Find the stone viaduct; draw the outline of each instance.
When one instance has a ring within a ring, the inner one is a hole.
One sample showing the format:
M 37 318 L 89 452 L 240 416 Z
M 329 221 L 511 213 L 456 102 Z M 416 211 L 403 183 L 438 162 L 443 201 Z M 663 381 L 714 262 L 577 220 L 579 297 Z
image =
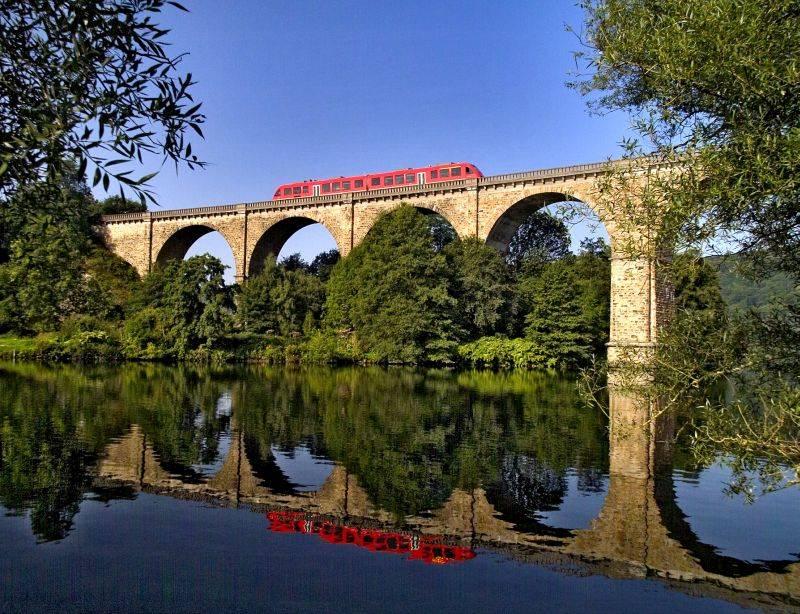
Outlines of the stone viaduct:
M 310 224 L 320 223 L 329 231 L 343 257 L 362 241 L 381 214 L 406 203 L 426 212 L 439 214 L 449 222 L 460 237 L 475 236 L 504 253 L 518 227 L 531 212 L 553 203 L 571 201 L 585 203 L 603 223 L 610 237 L 612 250 L 610 361 L 624 351 L 637 352 L 653 345 L 659 328 L 671 311 L 673 295 L 657 274 L 655 258 L 628 256 L 619 249 L 623 224 L 598 204 L 599 184 L 615 163 L 594 163 L 574 166 L 403 187 L 293 199 L 104 216 L 99 230 L 108 247 L 144 274 L 160 263 L 176 258 L 181 259 L 196 240 L 209 232 L 218 231 L 231 247 L 234 256 L 236 280 L 241 282 L 259 271 L 268 255 L 277 255 L 284 244 L 296 231 Z

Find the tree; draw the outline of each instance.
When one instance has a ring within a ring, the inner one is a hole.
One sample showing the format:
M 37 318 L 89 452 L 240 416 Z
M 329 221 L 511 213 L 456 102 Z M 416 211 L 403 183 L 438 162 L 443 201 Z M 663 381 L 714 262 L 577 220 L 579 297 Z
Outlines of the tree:
M 606 343 L 609 341 L 611 273 L 610 249 L 601 238 L 592 239 L 588 238 L 582 241 L 580 252 L 574 261 L 574 265 L 580 297 L 579 301 L 581 310 L 586 320 L 592 339 L 592 351 L 596 356 L 604 355 Z
M 449 292 L 450 274 L 446 256 L 438 251 L 433 236 L 431 219 L 409 206 L 403 206 L 393 212 L 381 216 L 363 241 L 333 269 L 328 285 L 325 324 L 333 329 L 353 331 L 370 359 L 379 362 L 402 362 L 449 361 L 454 354 L 457 340 L 461 335 L 456 323 L 456 302 Z
M 584 311 L 581 304 L 581 290 L 578 276 L 575 271 L 574 256 L 550 262 L 542 266 L 540 274 L 526 278 L 522 283 L 524 292 L 527 297 L 528 311 L 525 317 L 525 337 L 539 346 L 546 358 L 549 367 L 573 367 L 585 364 L 591 356 L 594 341 L 588 315 Z
M 290 335 L 302 332 L 306 333 L 318 326 L 325 301 L 325 288 L 322 280 L 308 271 L 308 267 L 297 254 L 290 261 L 294 263 L 287 268 L 283 264 L 277 265 L 273 256 L 268 258 L 261 272 L 247 281 L 242 288 L 238 302 L 238 316 L 241 327 L 250 332 Z M 305 266 L 296 265 L 299 261 Z
M 282 275 L 274 257 L 268 257 L 265 262 L 262 271 L 248 279 L 242 287 L 238 299 L 237 317 L 243 329 L 250 332 L 259 333 L 276 332 L 278 328 L 278 319 L 277 310 L 272 294 L 279 283 Z
M 783 270 L 800 273 L 800 158 L 796 155 L 800 141 L 800 81 L 796 76 L 800 55 L 800 31 L 797 27 L 798 11 L 795 0 L 711 0 L 701 3 L 690 0 L 667 0 L 655 4 L 647 0 L 585 0 L 587 50 L 579 54 L 591 74 L 573 84 L 592 99 L 590 104 L 599 111 L 621 110 L 631 114 L 635 130 L 655 147 L 655 153 L 667 159 L 679 159 L 684 170 L 669 177 L 664 189 L 680 243 L 695 245 L 724 236 L 726 243 L 759 259 L 769 259 Z
M 230 331 L 234 310 L 233 289 L 225 284 L 223 275 L 225 267 L 218 259 L 206 254 L 183 260 L 175 260 L 157 268 L 143 279 L 139 292 L 132 302 L 132 311 L 135 315 L 126 323 L 126 335 L 132 348 L 137 351 L 145 351 L 150 344 L 164 351 L 165 355 L 182 358 L 194 349 L 218 347 L 222 339 Z
M 194 84 L 191 74 L 178 75 L 182 55 L 168 55 L 167 29 L 158 26 L 152 19 L 169 4 L 181 8 L 178 3 L 165 0 L 0 0 L 0 62 L 3 94 L 0 98 L 0 196 L 8 197 L 20 188 L 47 177 L 55 179 L 71 159 L 77 161 L 82 176 L 90 161 L 94 167 L 93 184 L 109 189 L 112 178 L 142 198 L 154 199 L 146 184 L 153 174 L 132 178 L 131 165 L 153 156 L 194 167 L 203 165 L 193 153 L 187 134 L 191 130 L 202 136 L 201 128 L 204 118 L 190 91 Z
M 129 213 L 142 213 L 147 211 L 146 205 L 140 201 L 136 200 L 127 199 L 117 195 L 112 195 L 97 203 L 95 209 L 97 215 L 107 215 Z
M 509 332 L 513 292 L 510 273 L 508 267 L 498 252 L 474 237 L 463 240 L 456 240 L 447 245 L 444 252 L 449 261 L 453 279 L 450 292 L 456 300 L 459 325 L 468 339 Z
M 341 258 L 340 252 L 336 249 L 332 249 L 321 253 L 316 256 L 309 266 L 309 272 L 317 276 L 323 281 L 327 281 L 334 266 L 338 263 Z
M 640 139 L 629 142 L 629 154 L 649 153 L 662 162 L 677 162 L 669 173 L 651 175 L 643 193 L 647 207 L 616 218 L 640 226 L 656 219 L 655 229 L 667 246 L 676 245 L 704 251 L 715 244 L 750 258 L 757 274 L 778 270 L 800 278 L 800 80 L 797 73 L 800 56 L 799 11 L 795 0 L 708 0 L 702 3 L 691 0 L 585 0 L 587 50 L 579 54 L 591 74 L 575 83 L 598 112 L 621 110 L 630 114 Z M 709 323 L 707 316 L 719 312 L 717 293 L 704 265 L 697 264 L 673 272 L 682 289 L 684 309 L 660 338 L 654 362 L 656 393 L 688 406 L 704 407 L 704 425 L 696 430 L 695 450 L 706 440 L 725 454 L 734 453 L 744 460 L 737 469 L 756 469 L 752 450 L 800 468 L 797 422 L 797 374 L 800 370 L 798 310 L 800 296 L 797 292 L 757 314 Z M 720 402 L 709 389 L 723 376 L 739 383 L 737 397 L 732 403 Z M 608 184 L 603 195 L 609 203 L 615 200 L 615 182 Z M 647 162 L 631 167 L 635 174 Z M 650 202 L 663 212 L 656 216 Z M 771 473 L 768 464 L 761 475 Z
M 309 270 L 309 265 L 303 258 L 300 253 L 293 253 L 282 260 L 278 265 L 285 271 Z
M 10 256 L 11 244 L 21 236 L 26 225 L 33 223 L 40 223 L 43 216 L 52 219 L 54 223 L 63 222 L 65 226 L 73 229 L 88 238 L 90 232 L 89 220 L 95 202 L 87 185 L 84 176 L 79 173 L 76 164 L 67 164 L 61 173 L 51 180 L 37 181 L 22 188 L 0 205 L 0 263 L 6 262 Z
M 676 265 L 672 268 L 676 305 L 679 311 L 706 312 L 711 320 L 715 320 L 725 314 L 725 306 L 721 292 L 718 271 L 706 262 L 697 251 L 692 250 L 680 254 L 676 259 Z
M 73 171 L 50 182 L 37 182 L 17 192 L 0 211 L 3 232 L 0 253 L 8 263 L 2 265 L 4 281 L 0 290 L 0 327 L 25 332 L 54 331 L 67 316 L 103 308 L 101 296 L 94 296 L 95 301 L 89 299 L 89 286 L 83 270 L 83 259 L 90 246 L 88 216 L 93 200 L 86 185 Z
M 320 320 L 325 300 L 325 288 L 321 280 L 303 269 L 285 270 L 277 285 L 271 293 L 271 299 L 276 307 L 277 322 L 280 332 L 285 335 L 307 332 L 316 327 L 316 323 Z
M 521 224 L 510 241 L 506 260 L 513 269 L 519 270 L 524 266 L 537 266 L 542 263 L 562 258 L 569 254 L 570 244 L 569 231 L 564 222 L 541 210 L 530 214 Z

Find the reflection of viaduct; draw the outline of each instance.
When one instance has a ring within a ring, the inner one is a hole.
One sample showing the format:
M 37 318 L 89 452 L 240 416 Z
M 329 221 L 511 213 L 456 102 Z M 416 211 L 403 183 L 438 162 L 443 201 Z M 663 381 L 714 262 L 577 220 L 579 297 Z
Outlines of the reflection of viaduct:
M 642 422 L 612 431 L 611 475 L 604 507 L 589 529 L 571 531 L 541 527 L 533 532 L 523 532 L 495 509 L 483 489 L 455 490 L 443 506 L 429 515 L 404 519 L 411 530 L 444 536 L 469 545 L 509 551 L 513 556 L 562 569 L 582 570 L 625 578 L 656 577 L 686 591 L 735 601 L 747 605 L 800 605 L 800 561 L 780 561 L 753 563 L 718 554 L 714 547 L 700 541 L 677 506 L 671 479 L 654 471 L 670 452 L 659 442 L 669 430 L 668 425 L 651 426 L 662 419 L 649 420 L 652 405 L 616 396 L 612 402 L 629 405 L 619 415 L 638 416 Z M 98 468 L 98 480 L 133 484 L 138 488 L 184 497 L 291 510 L 390 527 L 397 522 L 393 515 L 376 507 L 358 483 L 358 479 L 337 465 L 321 488 L 317 492 L 295 493 L 277 467 L 259 461 L 251 462 L 242 433 L 234 428 L 228 453 L 219 471 L 209 479 L 179 479 L 162 467 L 142 431 L 134 426 L 127 436 L 109 446 Z
M 599 205 L 598 185 L 609 172 L 608 164 L 599 163 L 422 185 L 277 201 L 105 216 L 100 231 L 109 247 L 143 274 L 159 263 L 184 256 L 192 244 L 207 232 L 219 231 L 233 251 L 237 279 L 242 280 L 259 271 L 268 255 L 276 255 L 291 235 L 304 226 L 315 223 L 323 224 L 335 240 L 341 254 L 345 255 L 362 241 L 381 213 L 407 203 L 423 211 L 441 214 L 461 237 L 475 236 L 503 252 L 522 221 L 532 212 L 548 204 L 563 201 L 581 201 L 591 207 L 606 227 L 612 243 L 611 354 L 615 347 L 639 348 L 651 345 L 662 320 L 671 307 L 671 293 L 655 273 L 655 264 L 651 258 L 626 256 L 618 248 L 632 230 Z

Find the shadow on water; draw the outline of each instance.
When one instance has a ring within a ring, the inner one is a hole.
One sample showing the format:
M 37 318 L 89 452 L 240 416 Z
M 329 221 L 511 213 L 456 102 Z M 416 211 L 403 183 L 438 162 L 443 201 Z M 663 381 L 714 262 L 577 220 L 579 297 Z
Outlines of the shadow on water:
M 135 501 L 142 492 L 254 509 L 273 533 L 313 535 L 322 543 L 348 545 L 370 552 L 401 555 L 411 561 L 466 564 L 486 551 L 556 569 L 627 578 L 658 578 L 673 588 L 749 605 L 800 605 L 800 563 L 789 542 L 766 561 L 737 558 L 699 536 L 677 502 L 673 473 L 673 424 L 652 402 L 610 392 L 611 419 L 580 404 L 573 381 L 552 374 L 426 371 L 370 368 L 316 369 L 229 368 L 217 370 L 131 365 L 113 369 L 6 365 L 0 370 L 0 503 L 8 516 L 24 516 L 38 541 L 68 541 L 85 502 Z M 719 508 L 719 522 L 735 522 L 733 510 Z M 720 489 L 719 483 L 704 483 L 702 470 L 697 481 L 704 489 Z M 740 539 L 757 539 L 757 528 Z

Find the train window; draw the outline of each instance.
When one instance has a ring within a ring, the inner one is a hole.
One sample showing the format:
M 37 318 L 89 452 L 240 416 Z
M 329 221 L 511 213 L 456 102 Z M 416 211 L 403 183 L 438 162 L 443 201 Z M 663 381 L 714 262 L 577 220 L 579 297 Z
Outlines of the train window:
M 274 198 L 280 196 L 280 189 L 279 189 L 277 190 L 276 191 L 274 195 Z
M 384 179 L 384 185 L 389 186 L 393 185 L 393 177 L 391 176 L 386 176 Z
M 434 178 L 438 178 L 438 171 L 436 170 L 432 170 L 431 173 L 431 178 L 436 179 Z
M 351 182 L 349 181 L 346 181 L 342 182 L 342 189 L 345 190 L 350 190 L 351 188 Z
M 414 183 L 414 174 L 412 173 L 405 175 L 405 182 L 408 183 Z
M 371 178 L 371 185 L 374 186 L 380 186 L 381 182 L 381 181 L 380 177 L 375 177 Z
M 466 174 L 471 174 L 472 172 L 471 168 L 469 167 L 465 167 L 465 170 Z
M 333 191 L 339 191 L 340 189 L 340 182 L 335 182 L 331 185 L 333 185 Z
M 301 187 L 299 186 L 297 186 L 293 188 L 293 194 L 298 195 L 300 195 L 301 191 Z
M 354 181 L 354 186 L 355 188 L 359 188 L 363 187 L 363 180 L 359 179 L 358 179 Z
M 450 169 L 445 168 L 440 170 L 440 177 L 442 178 L 449 177 L 450 173 Z
M 461 167 L 451 168 L 451 176 L 455 177 L 461 175 Z
M 397 175 L 394 177 L 395 183 L 396 185 L 400 185 L 404 183 L 404 177 L 401 173 L 401 175 Z
M 284 196 L 292 195 L 291 194 L 291 188 L 284 188 Z
M 322 184 L 322 191 L 323 193 L 327 193 L 331 191 L 331 187 L 330 183 L 324 183 L 326 184 Z
M 309 187 L 308 185 L 304 185 L 303 188 L 303 192 L 304 194 L 308 194 L 309 192 Z

